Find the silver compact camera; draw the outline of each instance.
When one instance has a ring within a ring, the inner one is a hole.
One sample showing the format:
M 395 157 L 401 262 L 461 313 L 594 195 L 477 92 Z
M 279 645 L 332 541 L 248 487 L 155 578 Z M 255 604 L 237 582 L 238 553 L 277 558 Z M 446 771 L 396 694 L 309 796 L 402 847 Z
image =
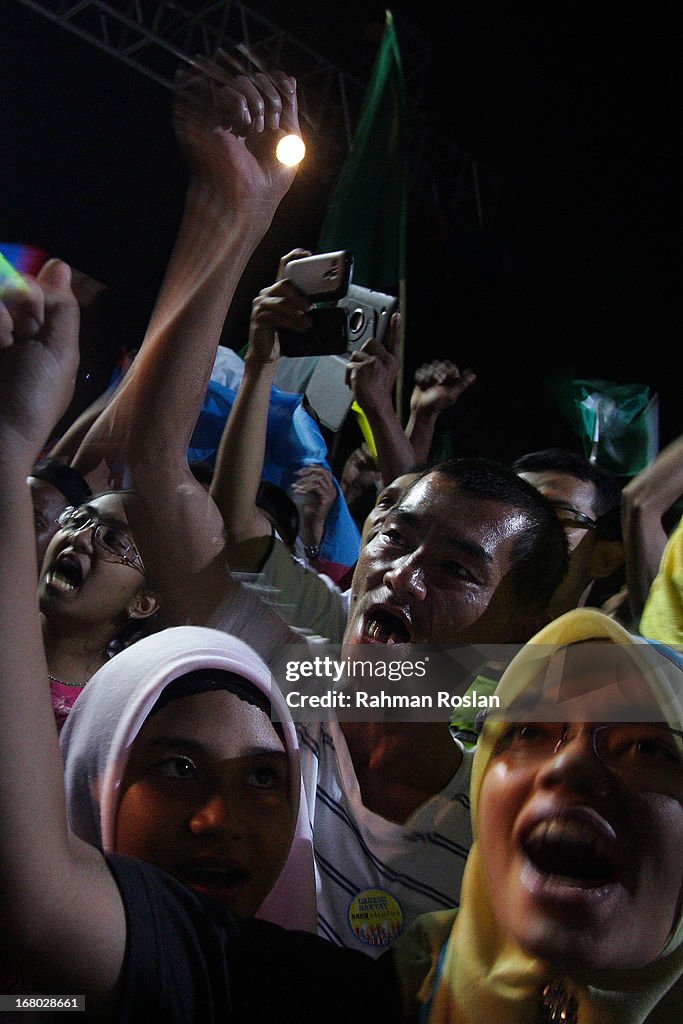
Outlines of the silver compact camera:
M 373 337 L 381 341 L 385 340 L 392 314 L 398 309 L 398 301 L 397 297 L 359 286 L 350 284 L 345 296 L 337 301 L 337 306 L 346 311 L 346 328 L 349 353 L 356 351 L 368 340 Z
M 399 299 L 395 296 L 352 284 L 353 258 L 351 252 L 340 250 L 290 261 L 285 268 L 284 278 L 289 280 L 315 303 L 310 314 L 314 322 L 311 329 L 302 334 L 283 330 L 279 331 L 282 354 L 289 357 L 320 356 L 305 389 L 306 398 L 321 423 L 334 432 L 340 429 L 353 402 L 353 392 L 345 383 L 346 366 L 350 356 L 372 337 L 385 342 L 392 314 L 399 309 Z
M 321 423 L 333 432 L 338 431 L 343 424 L 353 401 L 353 393 L 345 381 L 347 363 L 352 354 L 372 337 L 385 342 L 392 314 L 399 309 L 398 297 L 351 284 L 345 296 L 337 301 L 336 307 L 344 312 L 346 348 L 343 353 L 321 355 L 305 388 L 306 398 Z
M 373 336 L 383 342 L 387 332 L 392 313 L 398 308 L 398 299 L 394 296 L 352 284 L 353 257 L 347 250 L 340 250 L 290 261 L 285 268 L 284 277 L 310 298 L 314 305 L 310 313 L 313 323 L 312 328 L 302 334 L 286 330 L 279 331 L 282 354 L 289 357 L 344 355 L 354 352 Z

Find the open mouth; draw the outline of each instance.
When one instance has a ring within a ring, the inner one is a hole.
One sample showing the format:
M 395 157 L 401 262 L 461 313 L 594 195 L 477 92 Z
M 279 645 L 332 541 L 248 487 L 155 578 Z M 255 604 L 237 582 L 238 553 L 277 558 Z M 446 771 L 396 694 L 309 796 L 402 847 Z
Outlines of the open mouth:
M 52 589 L 61 593 L 69 593 L 79 588 L 84 578 L 83 566 L 77 556 L 66 553 L 58 556 L 47 573 L 46 582 Z
M 363 630 L 363 637 L 372 642 L 384 644 L 396 644 L 411 642 L 411 634 L 405 619 L 398 614 L 394 614 L 383 607 L 378 607 L 370 610 L 366 615 Z
M 581 820 L 562 818 L 551 818 L 539 822 L 525 838 L 523 845 L 525 855 L 538 872 L 577 887 L 589 888 L 600 888 L 618 881 L 620 870 L 615 849 L 615 840 L 607 837 L 590 824 Z
M 248 880 L 249 874 L 245 869 L 236 865 L 225 867 L 195 863 L 182 865 L 177 874 L 180 881 L 193 890 L 208 894 L 216 898 L 223 896 L 230 895 Z

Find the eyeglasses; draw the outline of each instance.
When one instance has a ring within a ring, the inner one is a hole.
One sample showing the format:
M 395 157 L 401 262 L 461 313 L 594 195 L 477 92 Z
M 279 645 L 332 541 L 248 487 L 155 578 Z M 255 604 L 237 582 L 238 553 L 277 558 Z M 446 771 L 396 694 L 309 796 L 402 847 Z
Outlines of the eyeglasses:
M 550 504 L 557 513 L 562 524 L 576 528 L 583 528 L 592 530 L 597 528 L 598 522 L 590 517 L 571 506 L 551 500 Z
M 648 786 L 659 792 L 679 794 L 683 789 L 683 733 L 660 723 L 612 723 L 591 726 L 588 730 L 592 739 L 593 752 L 598 759 L 637 787 Z M 536 722 L 511 724 L 496 741 L 494 754 L 531 767 L 554 756 L 579 734 L 565 723 Z
M 58 516 L 58 523 L 62 529 L 71 533 L 76 533 L 88 529 L 93 529 L 93 542 L 97 544 L 105 560 L 127 565 L 139 571 L 144 575 L 145 571 L 141 557 L 133 541 L 123 531 L 99 521 L 83 508 L 69 506 Z

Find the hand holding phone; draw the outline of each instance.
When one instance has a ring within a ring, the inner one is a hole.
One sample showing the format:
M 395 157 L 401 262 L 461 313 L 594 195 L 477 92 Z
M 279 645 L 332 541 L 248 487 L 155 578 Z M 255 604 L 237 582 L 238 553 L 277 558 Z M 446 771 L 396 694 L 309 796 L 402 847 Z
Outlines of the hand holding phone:
M 348 344 L 347 317 L 345 310 L 331 304 L 344 297 L 348 292 L 353 266 L 353 258 L 347 250 L 314 255 L 291 261 L 285 266 L 284 279 L 289 280 L 315 303 L 322 303 L 313 308 L 309 314 L 313 321 L 313 326 L 303 334 L 283 329 L 278 332 L 281 354 L 290 357 L 342 354 L 347 351 Z

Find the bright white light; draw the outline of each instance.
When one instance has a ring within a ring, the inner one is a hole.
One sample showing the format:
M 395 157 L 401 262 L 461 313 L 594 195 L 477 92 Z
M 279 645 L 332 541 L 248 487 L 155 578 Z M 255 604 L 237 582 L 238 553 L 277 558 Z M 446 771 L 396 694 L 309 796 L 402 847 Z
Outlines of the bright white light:
M 305 153 L 305 146 L 302 139 L 294 133 L 281 138 L 277 145 L 276 152 L 276 156 L 279 161 L 286 166 L 294 166 L 300 163 L 304 157 Z

